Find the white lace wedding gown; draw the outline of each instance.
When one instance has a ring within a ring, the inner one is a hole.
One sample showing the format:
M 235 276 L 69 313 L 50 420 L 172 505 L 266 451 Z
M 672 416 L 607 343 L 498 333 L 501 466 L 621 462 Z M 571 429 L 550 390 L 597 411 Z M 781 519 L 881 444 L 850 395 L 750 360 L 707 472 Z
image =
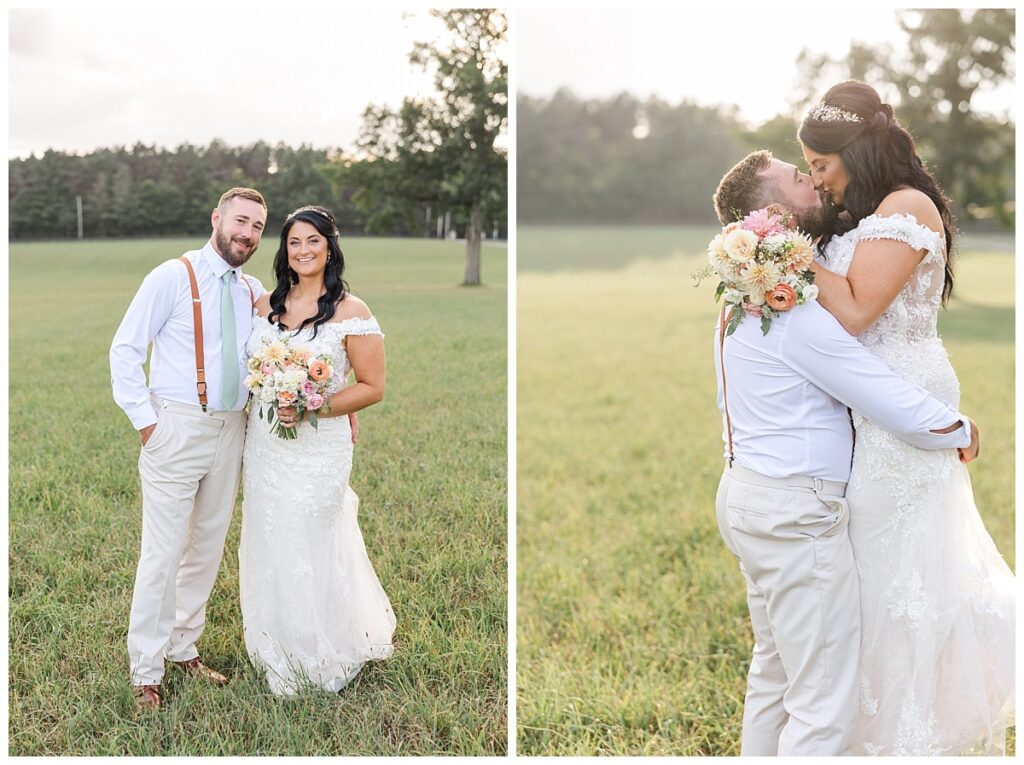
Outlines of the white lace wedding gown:
M 850 509 L 849 530 L 860 577 L 862 618 L 860 711 L 852 753 L 874 755 L 922 755 L 1003 752 L 1005 726 L 1013 724 L 1014 654 L 1014 576 L 992 542 L 975 505 L 969 474 L 955 451 L 924 451 L 907 445 L 855 413 L 856 441 L 848 497 Z M 856 229 L 830 241 L 823 266 L 845 276 L 859 239 L 894 239 L 928 251 L 912 278 L 878 321 L 859 340 L 905 379 L 917 383 L 954 408 L 959 408 L 959 383 L 937 332 L 944 266 L 945 239 L 908 216 L 868 216 Z
M 321 419 L 317 431 L 306 421 L 298 426 L 296 440 L 285 440 L 272 433 L 254 405 L 249 416 L 243 458 L 243 517 L 239 553 L 241 606 L 246 647 L 252 662 L 265 671 L 267 681 L 274 694 L 291 695 L 309 686 L 337 692 L 355 677 L 366 661 L 390 657 L 396 617 L 369 561 L 357 523 L 358 498 L 348 484 L 353 458 L 350 424 L 346 415 Z M 347 335 L 382 334 L 375 319 L 354 319 L 321 325 L 314 341 L 310 327 L 302 330 L 297 339 L 325 349 L 333 356 L 339 386 L 344 385 L 350 371 L 342 340 Z M 250 356 L 266 337 L 276 338 L 284 334 L 264 318 L 256 318 L 248 347 Z

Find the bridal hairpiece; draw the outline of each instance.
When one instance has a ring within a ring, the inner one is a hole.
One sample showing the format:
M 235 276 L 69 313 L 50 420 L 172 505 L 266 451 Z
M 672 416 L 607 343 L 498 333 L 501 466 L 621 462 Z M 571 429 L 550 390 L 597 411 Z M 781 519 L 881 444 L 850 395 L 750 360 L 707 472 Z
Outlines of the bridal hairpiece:
M 334 224 L 334 220 L 330 213 L 323 208 L 316 205 L 306 205 L 295 210 L 287 216 L 286 220 L 289 220 L 301 213 L 308 212 L 312 212 L 326 218 Z
M 286 217 L 286 222 L 297 216 L 299 213 L 312 212 L 328 220 L 334 230 L 334 235 L 340 235 L 335 218 L 325 209 L 316 205 L 306 205 L 295 210 Z
M 830 104 L 820 103 L 810 109 L 808 116 L 813 119 L 824 122 L 842 122 L 859 123 L 864 122 L 862 118 L 856 114 Z

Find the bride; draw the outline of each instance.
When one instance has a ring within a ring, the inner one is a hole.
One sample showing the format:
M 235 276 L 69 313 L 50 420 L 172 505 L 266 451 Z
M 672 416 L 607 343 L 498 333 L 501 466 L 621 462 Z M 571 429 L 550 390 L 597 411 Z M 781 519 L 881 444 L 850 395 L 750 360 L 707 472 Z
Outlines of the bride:
M 337 692 L 354 678 L 366 661 L 390 657 L 396 617 L 368 559 L 356 519 L 358 499 L 348 484 L 353 458 L 352 431 L 347 415 L 382 400 L 385 377 L 383 333 L 364 302 L 348 292 L 335 220 L 325 208 L 308 205 L 293 212 L 286 218 L 274 264 L 277 287 L 256 302 L 257 313 L 247 351 L 252 356 L 265 340 L 288 336 L 322 348 L 333 356 L 339 389 L 330 399 L 330 414 L 321 411 L 317 428 L 297 420 L 294 407 L 278 409 L 281 425 L 296 426 L 296 439 L 287 441 L 271 433 L 269 425 L 257 416 L 258 406 L 250 411 L 243 461 L 243 518 L 239 553 L 241 604 L 246 647 L 252 662 L 263 671 L 274 694 L 291 695 L 307 686 Z M 356 383 L 342 388 L 350 370 Z
M 849 530 L 860 575 L 862 620 L 860 702 L 853 754 L 925 755 L 1003 752 L 1006 726 L 1013 724 L 1014 643 L 1014 578 L 984 527 L 974 501 L 969 475 L 954 451 L 924 451 L 905 444 L 854 412 L 856 443 L 847 497 L 851 510 Z M 850 80 L 832 87 L 803 120 L 798 136 L 815 185 L 842 213 L 836 232 L 822 240 L 823 261 L 814 267 L 820 303 L 899 375 L 922 386 L 954 408 L 959 408 L 959 384 L 937 332 L 938 309 L 949 297 L 954 281 L 949 259 L 955 233 L 947 199 L 918 158 L 912 139 L 872 87 Z

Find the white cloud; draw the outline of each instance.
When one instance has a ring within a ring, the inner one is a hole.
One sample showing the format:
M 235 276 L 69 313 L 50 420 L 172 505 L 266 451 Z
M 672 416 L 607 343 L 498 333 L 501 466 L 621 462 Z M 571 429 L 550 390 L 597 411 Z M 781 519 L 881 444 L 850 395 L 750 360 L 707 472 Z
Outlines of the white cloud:
M 320 8 L 301 14 L 220 6 L 207 10 L 166 8 L 163 14 L 142 14 L 128 8 L 91 10 L 18 10 L 10 13 L 9 100 L 9 154 L 19 156 L 52 148 L 83 152 L 99 147 L 141 142 L 172 146 L 184 142 L 202 145 L 217 136 L 231 145 L 259 140 L 321 146 L 349 145 L 356 137 L 364 108 L 371 102 L 397 106 L 405 95 L 424 95 L 433 91 L 431 77 L 409 64 L 408 55 L 415 40 L 427 39 L 441 29 L 441 23 L 422 10 L 406 15 L 399 9 L 363 10 Z

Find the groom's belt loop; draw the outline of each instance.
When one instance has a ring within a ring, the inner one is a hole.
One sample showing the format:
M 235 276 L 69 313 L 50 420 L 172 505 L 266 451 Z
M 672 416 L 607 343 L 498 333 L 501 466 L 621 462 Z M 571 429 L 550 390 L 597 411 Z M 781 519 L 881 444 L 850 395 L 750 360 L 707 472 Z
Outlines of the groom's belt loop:
M 796 475 L 779 478 L 766 476 L 737 464 L 726 468 L 726 472 L 736 479 L 743 482 L 767 487 L 778 488 L 804 489 L 831 496 L 845 497 L 847 483 L 815 477 Z

